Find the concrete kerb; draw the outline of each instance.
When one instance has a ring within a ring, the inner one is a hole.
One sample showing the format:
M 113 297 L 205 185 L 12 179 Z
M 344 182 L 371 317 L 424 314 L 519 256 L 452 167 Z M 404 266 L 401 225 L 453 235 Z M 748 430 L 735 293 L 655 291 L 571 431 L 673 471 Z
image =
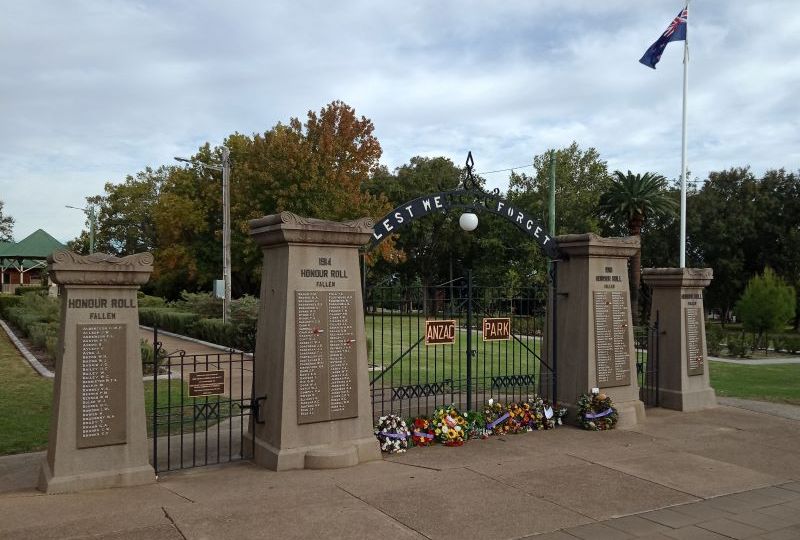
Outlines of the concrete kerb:
M 54 379 L 55 374 L 41 363 L 25 345 L 14 333 L 4 320 L 0 320 L 0 325 L 15 346 L 23 357 L 29 364 L 40 376 L 50 379 Z M 168 374 L 163 374 L 158 376 L 158 380 L 165 380 L 175 377 Z M 218 346 L 197 340 L 193 341 L 215 348 L 221 348 Z M 176 334 L 168 334 L 172 336 L 187 340 L 192 340 L 188 338 Z M 153 376 L 144 376 L 143 381 L 153 380 Z
M 0 325 L 21 354 L 30 365 L 40 376 L 54 380 L 55 374 L 44 366 L 39 361 L 17 337 L 6 323 L 2 320 L 0 320 Z

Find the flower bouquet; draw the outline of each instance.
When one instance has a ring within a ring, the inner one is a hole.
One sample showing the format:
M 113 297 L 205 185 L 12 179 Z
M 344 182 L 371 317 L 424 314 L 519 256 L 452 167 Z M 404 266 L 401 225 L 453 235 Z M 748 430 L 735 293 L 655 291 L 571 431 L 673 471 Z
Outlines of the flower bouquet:
M 410 434 L 405 421 L 397 415 L 390 414 L 379 418 L 374 432 L 380 444 L 381 451 L 389 453 L 398 453 L 405 452 L 408 447 L 408 441 Z
M 502 435 L 509 432 L 508 419 L 510 418 L 510 414 L 502 404 L 490 398 L 483 412 L 485 420 L 485 430 L 486 434 Z
M 618 419 L 618 415 L 617 411 L 613 406 L 612 400 L 605 393 L 594 392 L 590 395 L 583 394 L 578 398 L 578 422 L 584 429 L 591 430 L 604 430 L 613 429 Z
M 429 446 L 435 442 L 436 436 L 433 424 L 429 419 L 423 416 L 414 418 L 411 422 L 411 437 L 412 441 L 415 446 Z
M 474 412 L 464 412 L 463 415 L 466 423 L 465 428 L 465 438 L 477 439 L 478 438 L 486 438 L 488 435 L 485 428 L 486 422 L 483 413 L 476 411 Z
M 454 405 L 437 408 L 434 413 L 432 420 L 433 421 L 434 433 L 439 441 L 447 446 L 459 446 L 463 444 L 466 436 L 466 420 Z
M 536 396 L 535 395 L 537 411 L 541 412 L 541 429 L 553 429 L 559 425 L 563 425 L 564 418 L 566 417 L 568 410 L 565 406 L 555 404 L 549 401 Z

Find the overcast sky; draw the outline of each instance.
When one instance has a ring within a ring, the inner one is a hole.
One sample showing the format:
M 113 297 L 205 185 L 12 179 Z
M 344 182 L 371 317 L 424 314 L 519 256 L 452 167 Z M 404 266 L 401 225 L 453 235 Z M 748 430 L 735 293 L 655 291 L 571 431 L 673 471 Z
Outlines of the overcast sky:
M 192 155 L 203 142 L 218 144 L 231 132 L 258 133 L 340 98 L 373 121 L 384 151 L 382 162 L 393 169 L 416 155 L 449 157 L 461 165 L 471 149 L 479 172 L 529 164 L 535 154 L 576 141 L 583 147 L 595 146 L 612 169 L 659 172 L 671 180 L 680 176 L 682 43 L 670 43 L 655 72 L 637 61 L 684 5 L 677 0 L 555 0 L 484 2 L 438 0 L 310 2 L 195 1 L 12 1 L 5 2 L 0 24 L 0 199 L 16 221 L 16 240 L 42 227 L 62 241 L 76 237 L 84 226 L 84 215 L 63 205 L 83 206 L 85 197 L 100 194 L 106 181 L 118 182 L 148 166 L 170 164 L 174 155 Z M 800 2 L 796 0 L 694 0 L 690 10 L 689 167 L 694 178 L 705 178 L 709 171 L 750 164 L 757 174 L 769 168 L 800 169 Z M 508 172 L 487 175 L 492 187 L 507 188 Z

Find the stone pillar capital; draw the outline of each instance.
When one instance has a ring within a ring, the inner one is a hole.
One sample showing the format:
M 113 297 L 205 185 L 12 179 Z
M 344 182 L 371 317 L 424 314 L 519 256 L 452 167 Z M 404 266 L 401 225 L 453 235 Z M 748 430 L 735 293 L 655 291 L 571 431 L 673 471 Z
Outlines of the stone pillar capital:
M 556 238 L 560 251 L 568 257 L 595 257 L 628 258 L 636 254 L 640 247 L 640 238 L 636 236 L 613 238 L 604 238 L 591 233 L 577 234 L 563 235 Z
M 151 253 L 140 253 L 120 258 L 109 254 L 97 253 L 89 255 L 81 255 L 65 250 L 57 250 L 48 257 L 48 270 L 50 279 L 55 283 L 61 285 L 84 285 L 108 287 L 119 286 L 137 286 L 145 284 L 152 272 L 154 259 Z
M 702 288 L 708 286 L 713 278 L 713 270 L 710 268 L 647 268 L 642 270 L 642 278 L 644 283 L 653 289 L 658 288 Z
M 374 223 L 372 219 L 366 217 L 351 221 L 339 222 L 302 217 L 287 211 L 270 215 L 249 221 L 250 235 L 256 243 L 265 248 L 276 245 L 287 244 L 297 244 L 353 246 L 361 246 L 367 243 L 372 235 Z

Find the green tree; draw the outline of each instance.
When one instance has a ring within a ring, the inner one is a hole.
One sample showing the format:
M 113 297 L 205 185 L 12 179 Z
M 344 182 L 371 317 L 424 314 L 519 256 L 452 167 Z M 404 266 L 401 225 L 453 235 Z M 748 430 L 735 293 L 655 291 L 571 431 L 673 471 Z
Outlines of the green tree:
M 642 228 L 649 216 L 674 213 L 675 202 L 666 191 L 667 181 L 663 176 L 651 173 L 634 174 L 629 171 L 625 174 L 618 170 L 614 174 L 614 178 L 606 191 L 601 195 L 598 206 L 598 213 L 611 221 L 619 220 L 625 223 L 629 235 L 641 237 Z M 641 278 L 641 249 L 631 258 L 630 269 L 630 285 L 634 324 L 639 324 L 639 293 Z
M 0 199 L 0 241 L 4 241 L 11 242 L 13 239 L 13 226 L 15 221 L 13 217 L 4 215 L 3 210 L 4 203 Z
M 743 324 L 744 329 L 757 334 L 754 348 L 764 336 L 764 349 L 768 348 L 768 334 L 782 330 L 795 314 L 796 301 L 794 288 L 788 285 L 773 272 L 772 268 L 766 267 L 763 274 L 755 276 L 749 281 L 743 294 L 736 306 L 736 310 Z
M 595 148 L 581 149 L 575 141 L 568 147 L 555 150 L 556 162 L 556 231 L 548 231 L 552 234 L 563 234 L 593 232 L 600 233 L 601 223 L 596 211 L 600 196 L 611 182 L 606 163 Z M 551 149 L 534 157 L 534 175 L 511 173 L 508 197 L 512 202 L 532 212 L 546 224 Z
M 249 220 L 268 214 L 290 211 L 303 216 L 335 220 L 346 220 L 365 216 L 378 217 L 391 209 L 385 198 L 368 193 L 363 187 L 378 170 L 381 151 L 372 122 L 341 101 L 334 101 L 317 112 L 309 111 L 305 123 L 292 117 L 287 124 L 278 124 L 266 132 L 250 136 L 234 133 L 223 143 L 230 149 L 232 162 L 231 185 L 231 238 L 233 289 L 235 295 L 258 292 L 262 253 L 249 239 Z M 218 173 L 190 166 L 183 168 L 173 168 L 161 189 L 154 211 L 156 235 L 158 239 L 157 264 L 153 278 L 162 283 L 162 288 L 177 293 L 182 287 L 192 291 L 207 287 L 221 273 L 221 192 Z M 221 150 L 205 144 L 192 159 L 197 162 L 219 163 Z

